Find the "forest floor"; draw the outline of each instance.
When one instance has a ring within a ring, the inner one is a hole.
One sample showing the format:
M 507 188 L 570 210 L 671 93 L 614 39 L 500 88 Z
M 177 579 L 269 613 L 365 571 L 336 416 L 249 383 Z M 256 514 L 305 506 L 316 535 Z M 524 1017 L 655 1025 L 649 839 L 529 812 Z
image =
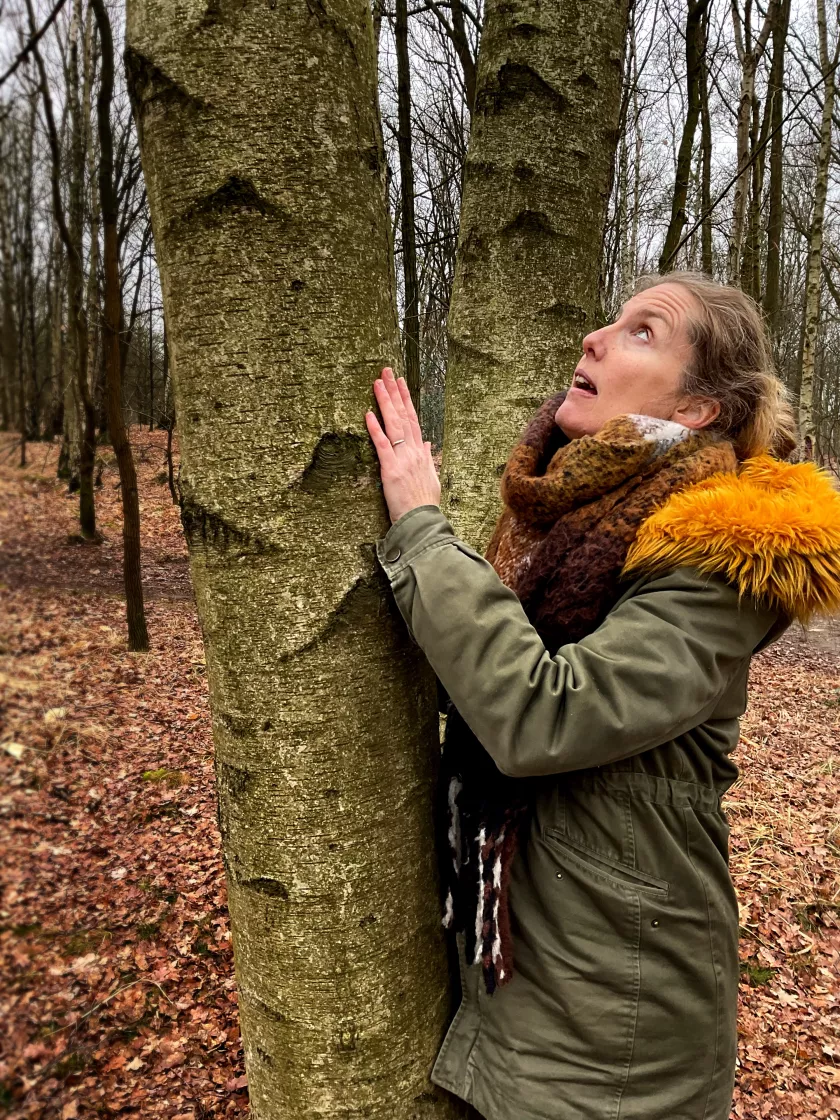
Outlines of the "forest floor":
M 97 506 L 102 543 L 82 544 L 77 536 L 77 501 L 55 479 L 58 445 L 31 445 L 26 469 L 17 467 L 13 436 L 0 434 L 0 837 L 4 854 L 0 911 L 0 1107 L 14 1120 L 70 1120 L 90 1116 L 185 1120 L 247 1116 L 247 1087 L 239 1036 L 229 925 L 213 792 L 212 751 L 204 660 L 177 510 L 169 498 L 164 465 L 165 433 L 132 432 L 140 479 L 144 579 L 152 651 L 143 655 L 126 653 L 121 588 L 121 520 L 115 463 L 107 448 Z M 840 1119 L 840 625 L 835 621 L 792 631 L 753 662 L 750 708 L 742 726 L 741 777 L 727 799 L 742 926 L 739 1071 L 733 1118 Z

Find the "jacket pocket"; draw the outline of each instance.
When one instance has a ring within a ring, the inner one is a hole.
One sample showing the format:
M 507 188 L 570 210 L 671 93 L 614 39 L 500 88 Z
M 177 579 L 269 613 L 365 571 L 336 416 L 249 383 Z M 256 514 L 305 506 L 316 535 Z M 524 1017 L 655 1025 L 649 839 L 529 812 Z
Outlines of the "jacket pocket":
M 594 853 L 569 840 L 569 838 L 558 830 L 547 827 L 543 830 L 543 838 L 548 844 L 562 853 L 563 857 L 575 865 L 578 869 L 595 875 L 603 881 L 623 891 L 641 892 L 664 899 L 669 894 L 669 883 L 665 880 L 606 856 Z

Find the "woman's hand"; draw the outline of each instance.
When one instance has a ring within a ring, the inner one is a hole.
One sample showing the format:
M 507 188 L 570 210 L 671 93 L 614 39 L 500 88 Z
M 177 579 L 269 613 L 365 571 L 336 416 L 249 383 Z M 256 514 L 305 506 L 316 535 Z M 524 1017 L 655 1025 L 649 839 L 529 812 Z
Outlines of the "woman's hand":
M 374 392 L 385 426 L 384 432 L 374 413 L 368 410 L 365 421 L 378 455 L 384 494 L 392 523 L 396 522 L 403 514 L 418 506 L 428 504 L 439 505 L 441 488 L 432 458 L 430 441 L 424 442 L 418 419 L 404 378 L 395 381 L 392 369 L 386 367 L 382 372 L 383 376 L 374 383 Z

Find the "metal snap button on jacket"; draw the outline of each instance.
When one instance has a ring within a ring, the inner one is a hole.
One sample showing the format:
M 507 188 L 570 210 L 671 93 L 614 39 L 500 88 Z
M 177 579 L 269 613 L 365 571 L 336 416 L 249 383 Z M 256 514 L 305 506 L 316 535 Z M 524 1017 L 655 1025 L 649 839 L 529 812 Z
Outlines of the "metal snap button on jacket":
M 385 557 L 386 562 L 392 563 L 397 561 L 401 555 L 401 551 L 399 547 L 394 546 L 386 552 Z

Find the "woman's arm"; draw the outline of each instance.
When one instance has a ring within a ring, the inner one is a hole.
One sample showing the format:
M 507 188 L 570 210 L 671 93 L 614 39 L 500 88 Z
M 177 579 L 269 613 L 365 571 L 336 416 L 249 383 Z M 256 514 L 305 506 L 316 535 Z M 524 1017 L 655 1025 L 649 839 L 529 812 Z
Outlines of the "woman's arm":
M 660 578 L 637 581 L 595 633 L 550 655 L 514 593 L 503 584 L 489 563 L 457 537 L 437 505 L 426 504 L 407 511 L 377 544 L 377 553 L 407 625 L 454 704 L 503 773 L 518 777 L 569 771 L 617 761 L 668 741 L 708 719 L 732 678 L 775 623 L 777 613 L 739 602 L 737 591 L 723 581 L 682 568 Z

